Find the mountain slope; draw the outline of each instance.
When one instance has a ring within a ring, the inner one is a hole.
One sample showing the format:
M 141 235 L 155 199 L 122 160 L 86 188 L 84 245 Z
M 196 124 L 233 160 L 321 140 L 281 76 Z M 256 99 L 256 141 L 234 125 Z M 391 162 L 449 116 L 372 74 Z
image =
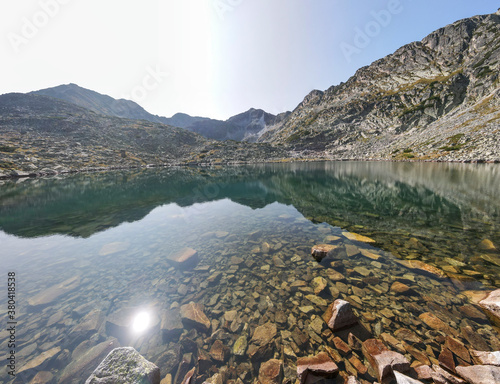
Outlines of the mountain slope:
M 63 100 L 68 102 L 90 110 L 99 114 L 139 120 L 145 120 L 158 123 L 169 124 L 168 119 L 164 117 L 157 116 L 149 113 L 136 103 L 132 101 L 123 99 L 118 100 L 106 95 L 87 89 L 81 87 L 75 84 L 67 84 L 31 92 L 33 94 L 48 96 Z
M 160 165 L 164 164 L 201 163 L 253 162 L 268 158 L 279 158 L 286 157 L 285 151 L 274 149 L 267 145 L 245 145 L 241 143 L 221 143 L 208 140 L 197 134 L 184 129 L 142 120 L 125 119 L 112 116 L 101 115 L 87 109 L 51 97 L 13 93 L 0 96 L 0 178 L 5 174 L 38 174 L 58 172 L 65 172 L 87 168 L 132 167 L 150 164 Z
M 478 16 L 458 21 L 434 32 L 419 42 L 415 42 L 402 47 L 392 54 L 358 70 L 346 83 L 331 87 L 324 92 L 313 90 L 283 122 L 271 127 L 259 140 L 276 144 L 285 144 L 304 156 L 324 154 L 331 158 L 383 158 L 456 159 L 463 160 L 483 158 L 498 159 L 500 151 L 499 131 L 500 115 L 499 107 L 500 13 Z
M 123 99 L 118 100 L 91 90 L 83 88 L 75 84 L 68 84 L 31 92 L 31 94 L 43 95 L 57 98 L 90 110 L 99 114 L 139 120 L 144 120 L 180 127 L 198 133 L 207 138 L 218 140 L 231 140 L 256 142 L 260 132 L 270 125 L 274 125 L 277 121 L 275 116 L 259 109 L 252 109 L 223 121 L 204 117 L 194 117 L 184 113 L 177 113 L 170 118 L 154 115 L 148 112 L 135 102 Z

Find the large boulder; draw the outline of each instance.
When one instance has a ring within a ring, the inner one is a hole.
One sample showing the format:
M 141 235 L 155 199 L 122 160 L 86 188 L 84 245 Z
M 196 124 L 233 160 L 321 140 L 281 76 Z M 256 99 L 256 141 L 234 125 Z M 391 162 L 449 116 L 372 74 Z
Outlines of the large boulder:
M 86 380 L 85 384 L 160 384 L 160 369 L 155 365 L 147 360 L 142 356 L 132 347 L 123 347 L 112 350 L 94 371 L 90 377 Z

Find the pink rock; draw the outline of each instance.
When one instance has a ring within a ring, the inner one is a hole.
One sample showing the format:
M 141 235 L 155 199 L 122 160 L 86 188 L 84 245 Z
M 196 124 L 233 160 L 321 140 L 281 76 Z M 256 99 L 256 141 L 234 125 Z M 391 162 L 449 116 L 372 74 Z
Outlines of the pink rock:
M 388 350 L 386 346 L 379 340 L 375 339 L 367 339 L 363 344 L 362 351 L 364 355 L 370 363 L 377 373 L 378 380 L 381 381 L 388 377 L 395 371 L 405 372 L 409 370 L 410 366 L 409 362 L 403 355 L 393 351 Z
M 487 297 L 479 302 L 479 304 L 486 312 L 491 321 L 496 325 L 500 327 L 500 289 L 490 292 Z
M 471 384 L 496 384 L 500 383 L 500 367 L 487 365 L 474 365 L 472 366 L 457 366 L 456 370 L 458 374 Z
M 304 357 L 297 359 L 297 373 L 301 384 L 306 383 L 307 377 L 311 372 L 314 375 L 318 375 L 328 377 L 335 375 L 338 371 L 338 367 L 326 352 L 321 352 L 315 356 L 309 357 Z
M 357 317 L 353 312 L 350 303 L 345 300 L 337 299 L 329 306 L 327 310 L 323 316 L 324 321 L 327 323 L 328 327 L 335 331 L 348 326 L 355 325 L 358 321 Z

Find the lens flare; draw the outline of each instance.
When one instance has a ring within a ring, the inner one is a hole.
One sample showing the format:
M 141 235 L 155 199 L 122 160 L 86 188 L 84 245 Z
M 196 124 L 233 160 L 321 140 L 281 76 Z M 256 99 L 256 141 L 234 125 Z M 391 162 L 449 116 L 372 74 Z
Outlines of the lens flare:
M 139 333 L 144 331 L 149 327 L 150 321 L 151 320 L 150 315 L 146 312 L 139 312 L 135 317 L 132 324 L 132 328 L 134 332 Z

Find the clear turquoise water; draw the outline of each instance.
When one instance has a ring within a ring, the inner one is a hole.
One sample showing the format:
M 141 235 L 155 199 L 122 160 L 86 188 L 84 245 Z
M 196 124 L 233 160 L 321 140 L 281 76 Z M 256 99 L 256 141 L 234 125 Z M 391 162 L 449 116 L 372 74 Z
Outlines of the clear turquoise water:
M 23 373 L 29 379 L 42 370 L 52 372 L 56 383 L 62 377 L 68 382 L 83 382 L 96 365 L 88 364 L 77 376 L 65 374 L 66 367 L 83 359 L 75 351 L 87 350 L 115 336 L 122 345 L 131 345 L 162 369 L 162 378 L 168 373 L 163 360 L 166 351 L 175 350 L 187 337 L 199 344 L 193 356 L 209 350 L 216 336 L 185 330 L 180 340 L 164 340 L 158 323 L 144 334 L 117 333 L 105 324 L 125 307 L 134 312 L 146 311 L 158 319 L 164 311 L 193 301 L 203 305 L 208 318 L 230 335 L 223 340 L 231 347 L 240 334 L 248 334 L 249 344 L 255 327 L 271 320 L 279 329 L 270 354 L 285 361 L 287 375 L 292 375 L 295 357 L 284 354 L 283 347 L 290 347 L 298 357 L 318 352 L 331 343 L 328 334 L 311 334 L 310 323 L 326 309 L 306 297 L 312 293 L 312 278 L 323 276 L 330 287 L 317 296 L 329 303 L 338 297 L 350 300 L 368 332 L 375 338 L 384 332 L 394 334 L 401 328 L 410 328 L 420 339 L 414 347 L 437 359 L 440 349 L 439 331 L 428 328 L 417 316 L 431 311 L 456 330 L 458 339 L 470 345 L 462 330 L 469 325 L 491 349 L 500 348 L 498 334 L 487 321 L 468 317 L 459 308 L 469 303 L 464 291 L 500 288 L 500 253 L 481 249 L 480 243 L 486 238 L 500 248 L 500 201 L 498 194 L 500 171 L 497 165 L 374 163 L 309 163 L 211 169 L 156 169 L 4 182 L 0 187 L 0 240 L 2 257 L 1 276 L 15 270 L 18 287 L 18 371 L 44 352 L 60 346 L 62 350 L 42 364 Z M 167 257 L 186 246 L 197 250 L 199 261 L 195 269 L 180 270 L 169 264 Z M 37 295 L 73 277 L 80 279 L 74 288 L 43 305 L 30 305 Z M 447 273 L 449 278 L 440 278 L 403 267 L 399 259 L 421 260 Z M 334 257 L 319 264 L 309 255 L 312 245 L 329 242 L 339 247 Z M 87 313 L 98 310 L 102 321 L 82 337 L 73 337 Z M 418 294 L 399 297 L 388 289 L 394 281 L 404 282 Z M 229 356 L 228 366 L 259 369 L 247 354 L 243 357 Z M 346 244 L 374 253 L 381 258 L 376 261 L 359 255 L 347 256 Z M 236 310 L 243 326 L 234 331 L 224 319 L 225 312 Z M 344 232 L 355 232 L 376 240 L 371 245 L 346 239 Z M 288 332 L 302 331 L 310 342 L 297 350 L 297 343 Z M 6 351 L 7 334 L 0 331 L 0 347 Z M 209 284 L 207 279 L 220 271 L 221 277 L 217 284 Z M 340 283 L 330 278 L 333 269 L 344 276 Z M 306 282 L 300 290 L 290 288 L 298 280 Z M 250 370 L 242 381 L 251 382 L 255 371 Z M 288 318 L 284 324 L 277 321 L 278 312 Z M 368 277 L 358 272 L 360 266 L 370 271 Z M 244 262 L 234 265 L 230 257 L 242 258 Z M 214 361 L 210 374 L 222 365 Z M 0 376 L 10 379 L 2 366 Z M 263 243 L 268 243 L 270 250 L 263 253 Z M 385 307 L 393 313 L 379 314 Z M 175 376 L 177 366 L 169 371 Z

